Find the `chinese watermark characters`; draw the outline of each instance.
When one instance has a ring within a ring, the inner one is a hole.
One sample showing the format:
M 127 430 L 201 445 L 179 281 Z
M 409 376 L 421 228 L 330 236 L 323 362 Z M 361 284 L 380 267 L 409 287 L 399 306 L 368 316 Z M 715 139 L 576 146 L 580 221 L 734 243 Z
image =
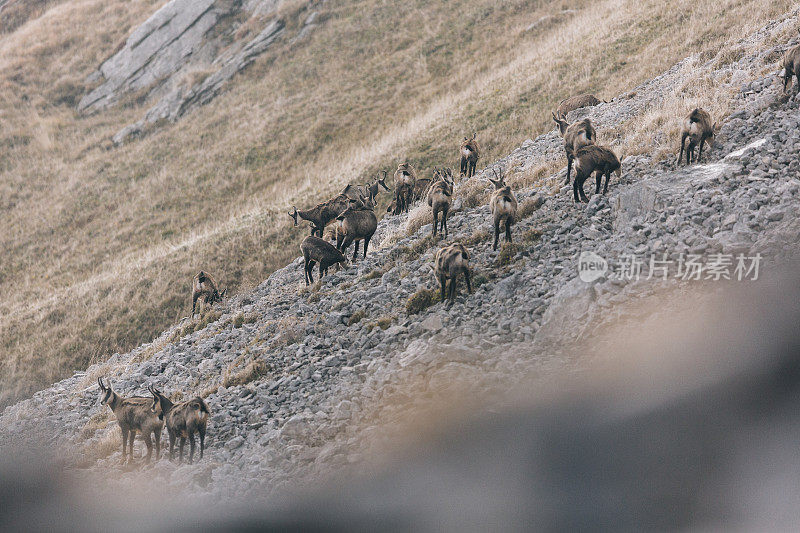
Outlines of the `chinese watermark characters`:
M 719 280 L 754 281 L 758 279 L 762 257 L 760 253 L 750 256 L 742 253 L 736 254 L 715 253 L 706 256 L 698 254 L 681 254 L 676 258 L 672 258 L 667 254 L 654 254 L 647 256 L 632 254 L 623 254 L 617 262 L 609 261 L 592 251 L 583 251 L 578 260 L 578 273 L 582 281 L 591 282 L 603 277 L 628 281 L 677 279 L 685 281 Z

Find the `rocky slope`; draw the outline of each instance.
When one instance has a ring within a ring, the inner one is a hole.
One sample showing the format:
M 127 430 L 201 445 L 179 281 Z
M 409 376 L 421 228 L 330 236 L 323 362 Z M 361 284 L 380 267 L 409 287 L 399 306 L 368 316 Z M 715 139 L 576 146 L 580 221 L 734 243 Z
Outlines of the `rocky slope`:
M 797 253 L 800 227 L 796 214 L 800 205 L 800 118 L 798 98 L 783 98 L 774 75 L 752 79 L 752 73 L 786 46 L 765 45 L 761 51 L 721 66 L 692 58 L 608 104 L 572 113 L 569 120 L 589 116 L 608 132 L 643 112 L 681 81 L 688 67 L 707 69 L 733 92 L 733 110 L 703 164 L 676 168 L 673 158 L 657 161 L 650 152 L 624 158 L 622 181 L 612 181 L 608 196 L 592 196 L 588 205 L 574 205 L 570 187 L 562 187 L 565 170 L 516 191 L 525 215 L 514 228 L 515 246 L 491 251 L 489 207 L 479 201 L 485 196 L 462 194 L 449 221 L 450 241 L 460 240 L 470 248 L 475 283 L 473 295 L 462 293 L 451 307 L 429 301 L 423 288 L 436 289 L 429 267 L 438 244 L 431 240 L 429 223 L 406 237 L 406 216 L 383 218 L 369 257 L 306 290 L 300 260 L 274 273 L 253 292 L 239 296 L 197 322 L 185 319 L 153 342 L 80 372 L 6 410 L 0 415 L 0 445 L 4 447 L 57 443 L 57 454 L 67 463 L 99 472 L 116 471 L 116 481 L 123 485 L 140 475 L 215 498 L 239 498 L 249 490 L 272 493 L 360 462 L 380 432 L 378 425 L 400 420 L 407 409 L 458 388 L 486 391 L 581 368 L 589 356 L 576 357 L 572 348 L 610 320 L 636 312 L 631 304 L 668 287 L 690 287 L 695 281 L 680 274 L 689 255 L 697 255 L 707 267 L 718 253 L 731 258 L 728 274 L 736 279 L 737 255 L 760 256 L 762 273 Z M 98 404 L 97 376 L 106 375 L 118 392 L 144 394 L 147 383 L 186 395 L 203 393 L 212 411 L 206 459 L 197 465 L 175 465 L 164 460 L 143 470 L 119 471 L 118 430 L 107 410 Z M 488 168 L 507 168 L 511 176 L 564 156 L 560 138 L 553 131 L 523 145 Z M 581 280 L 576 269 L 581 252 L 591 251 L 608 261 L 610 271 L 589 283 Z M 647 279 L 652 255 L 672 262 L 666 279 Z M 633 255 L 644 262 L 639 280 L 614 270 Z M 772 33 L 797 22 L 796 16 L 770 25 L 752 39 L 766 42 Z M 475 181 L 457 185 L 466 192 Z M 409 308 L 411 297 L 420 311 Z

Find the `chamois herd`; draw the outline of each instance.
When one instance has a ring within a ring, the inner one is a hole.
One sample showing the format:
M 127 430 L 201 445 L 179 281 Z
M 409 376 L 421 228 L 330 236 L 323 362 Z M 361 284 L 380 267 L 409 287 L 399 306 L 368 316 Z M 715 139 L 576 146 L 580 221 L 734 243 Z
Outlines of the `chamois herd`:
M 383 170 L 368 185 L 347 185 L 336 197 L 306 210 L 299 210 L 294 205 L 289 215 L 297 227 L 300 219 L 308 221 L 311 232 L 300 245 L 304 263 L 305 285 L 314 284 L 312 269 L 318 264 L 320 279 L 331 266 L 346 267 L 350 264 L 344 252 L 354 243 L 353 261 L 357 261 L 359 246 L 363 241 L 363 256 L 366 257 L 370 241 L 377 228 L 376 198 L 381 189 L 392 191 L 386 181 L 389 172 Z M 179 439 L 179 461 L 183 460 L 185 440 L 190 442 L 189 463 L 194 459 L 196 433 L 199 437 L 201 459 L 204 452 L 206 428 L 210 413 L 208 405 L 199 397 L 176 403 L 152 386 L 147 387 L 152 397 L 121 397 L 98 377 L 102 403 L 112 410 L 122 431 L 122 461 L 132 460 L 134 436 L 139 432 L 147 447 L 146 462 L 151 461 L 153 446 L 159 459 L 161 434 L 166 425 L 170 446 L 170 459 L 174 458 L 175 441 Z M 588 202 L 583 183 L 594 173 L 596 180 L 595 194 L 607 193 L 611 173 L 621 177 L 621 161 L 610 148 L 598 145 L 597 133 L 591 120 L 586 118 L 570 124 L 566 119 L 567 113 L 578 108 L 604 103 L 593 95 L 585 94 L 562 100 L 552 117 L 563 140 L 567 162 L 566 185 L 570 183 L 572 170 L 574 165 L 573 196 L 575 203 Z M 433 218 L 432 235 L 448 237 L 447 216 L 452 207 L 455 182 L 452 168 L 434 168 L 431 178 L 420 177 L 411 163 L 403 162 L 394 171 L 394 196 L 386 212 L 396 214 L 407 213 L 416 202 L 426 199 Z M 464 277 L 468 292 L 472 291 L 468 249 L 458 242 L 441 247 L 434 255 L 433 274 L 440 285 L 442 302 L 448 298 L 450 305 L 456 297 L 458 278 Z M 680 148 L 676 164 L 680 166 L 685 152 L 686 165 L 700 161 L 704 145 L 711 146 L 719 128 L 707 111 L 696 107 L 681 121 Z M 510 186 L 505 183 L 503 172 L 494 170 L 488 181 L 494 188 L 489 204 L 494 231 L 492 249 L 497 249 L 502 226 L 506 242 L 512 243 L 512 227 L 517 221 L 517 200 Z M 192 281 L 192 317 L 197 309 L 198 301 L 205 306 L 220 302 L 226 294 L 208 272 L 200 271 Z M 460 177 L 473 178 L 481 153 L 476 133 L 469 138 L 465 137 L 460 147 Z M 800 93 L 800 44 L 790 49 L 784 54 L 782 80 L 784 93 L 788 93 L 795 77 L 795 91 Z

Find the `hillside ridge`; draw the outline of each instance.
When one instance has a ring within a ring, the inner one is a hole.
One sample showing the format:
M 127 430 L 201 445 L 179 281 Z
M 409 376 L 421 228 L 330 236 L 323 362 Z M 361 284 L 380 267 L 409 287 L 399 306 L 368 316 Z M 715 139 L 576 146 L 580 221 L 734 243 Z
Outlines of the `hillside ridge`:
M 298 260 L 275 272 L 257 287 L 195 320 L 184 319 L 151 342 L 82 371 L 4 410 L 0 416 L 0 447 L 54 446 L 55 454 L 68 464 L 91 473 L 108 472 L 119 461 L 118 430 L 107 408 L 98 404 L 96 378 L 105 375 L 120 394 L 144 394 L 147 383 L 167 392 L 204 396 L 212 412 L 205 460 L 195 465 L 175 465 L 164 460 L 143 470 L 122 471 L 112 483 L 125 484 L 142 476 L 210 498 L 237 499 L 249 491 L 275 493 L 360 463 L 377 441 L 393 436 L 379 428 L 399 422 L 410 411 L 467 388 L 477 399 L 507 388 L 583 368 L 591 359 L 591 352 L 575 353 L 575 347 L 601 330 L 610 320 L 637 319 L 638 303 L 666 291 L 691 291 L 694 280 L 672 274 L 665 280 L 627 277 L 614 270 L 629 257 L 662 258 L 676 268 L 688 257 L 742 256 L 766 271 L 798 254 L 800 223 L 795 215 L 800 205 L 800 119 L 797 96 L 783 97 L 770 62 L 787 45 L 765 46 L 730 62 L 692 57 L 608 103 L 570 113 L 570 121 L 589 116 L 600 128 L 600 143 L 615 146 L 614 135 L 700 69 L 732 92 L 731 108 L 716 142 L 701 164 L 676 168 L 674 160 L 648 152 L 624 155 L 622 179 L 611 183 L 608 195 L 591 195 L 588 205 L 572 203 L 571 187 L 564 187 L 563 144 L 555 130 L 535 138 L 480 171 L 474 179 L 458 181 L 448 242 L 461 241 L 470 249 L 475 291 L 469 296 L 462 290 L 452 308 L 430 298 L 436 287 L 429 270 L 434 252 L 443 242 L 430 239 L 431 225 L 424 217 L 427 206 L 381 220 L 370 256 L 306 289 Z M 524 214 L 514 229 L 515 243 L 492 252 L 486 178 L 494 167 L 505 169 Z M 576 262 L 584 251 L 608 260 L 610 271 L 588 283 L 580 278 Z M 797 14 L 769 24 L 749 39 L 757 45 L 797 23 Z M 544 164 L 560 169 L 530 184 L 520 178 Z

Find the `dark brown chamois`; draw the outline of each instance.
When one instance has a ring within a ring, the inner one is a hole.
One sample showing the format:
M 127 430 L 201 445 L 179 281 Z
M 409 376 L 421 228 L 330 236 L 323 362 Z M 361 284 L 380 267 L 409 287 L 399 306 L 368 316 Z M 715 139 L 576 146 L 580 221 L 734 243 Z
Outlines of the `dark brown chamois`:
M 439 223 L 439 213 L 442 217 L 441 224 L 441 229 L 444 233 L 445 239 L 448 235 L 447 216 L 452 204 L 453 186 L 452 169 L 445 169 L 435 175 L 434 182 L 430 187 L 427 198 L 428 204 L 432 208 L 433 222 L 432 235 L 436 237 Z
M 304 273 L 306 285 L 313 284 L 313 279 L 312 270 L 315 264 L 319 262 L 319 267 L 320 279 L 328 270 L 328 268 L 334 264 L 339 264 L 346 267 L 348 262 L 344 255 L 334 246 L 321 238 L 314 236 L 307 236 L 302 242 L 300 247 L 304 260 Z
M 476 139 L 476 134 L 475 132 L 469 140 L 466 136 L 461 144 L 460 151 L 461 158 L 460 163 L 460 173 L 462 176 L 471 177 L 475 174 L 477 163 L 480 157 L 480 148 Z
M 352 206 L 338 217 L 341 226 L 341 230 L 337 236 L 337 249 L 344 254 L 351 243 L 355 243 L 354 249 L 353 260 L 355 262 L 358 255 L 359 242 L 364 241 L 364 257 L 366 257 L 369 243 L 377 228 L 377 218 L 372 207 L 368 206 L 374 206 L 374 201 L 371 197 L 366 207 L 362 207 Z
M 583 189 L 583 185 L 587 178 L 594 172 L 596 172 L 596 186 L 595 195 L 600 193 L 602 176 L 605 176 L 605 182 L 603 194 L 607 193 L 609 180 L 611 173 L 616 173 L 618 177 L 621 177 L 621 163 L 614 152 L 605 147 L 594 145 L 589 145 L 578 150 L 575 154 L 575 163 L 576 175 L 573 185 L 574 199 L 576 203 L 582 201 L 589 202 Z
M 580 95 L 576 95 L 565 99 L 560 102 L 555 114 L 557 116 L 565 116 L 570 112 L 577 109 L 599 105 L 601 103 L 608 103 L 601 100 L 591 94 L 582 94 Z
M 570 174 L 576 151 L 585 146 L 595 144 L 596 140 L 596 132 L 590 119 L 586 118 L 570 125 L 566 121 L 563 115 L 558 116 L 554 113 L 551 115 L 558 126 L 560 133 L 564 140 L 564 146 L 568 164 L 566 180 L 565 184 L 570 184 Z
M 795 90 L 796 92 L 800 92 L 800 44 L 787 50 L 783 58 L 783 63 L 784 71 L 783 76 L 784 92 L 788 92 L 792 85 L 792 77 L 796 77 Z
M 188 437 L 190 444 L 189 464 L 192 463 L 195 450 L 195 441 L 194 434 L 198 432 L 200 443 L 200 460 L 204 454 L 204 443 L 208 419 L 210 415 L 209 408 L 202 398 L 196 397 L 190 400 L 175 404 L 153 386 L 149 386 L 148 389 L 154 397 L 150 402 L 152 413 L 160 413 L 165 423 L 170 442 L 170 460 L 174 459 L 174 445 L 176 439 L 180 438 L 179 451 L 179 462 L 183 462 L 183 454 L 185 442 Z
M 399 214 L 403 212 L 408 212 L 413 201 L 414 188 L 416 180 L 416 172 L 413 166 L 408 163 L 401 163 L 398 167 L 394 174 L 395 188 L 395 200 L 396 204 L 394 214 Z
M 465 247 L 460 243 L 454 243 L 437 251 L 434 261 L 434 273 L 440 284 L 441 290 L 441 300 L 444 301 L 446 292 L 451 304 L 454 299 L 457 288 L 457 279 L 460 274 L 464 275 L 469 293 L 471 293 L 471 287 L 469 263 L 469 255 Z M 445 286 L 450 279 L 449 288 Z
M 372 198 L 373 200 L 378 197 L 380 186 L 388 192 L 390 191 L 389 187 L 386 185 L 385 181 L 388 174 L 387 171 L 382 171 L 384 176 L 380 177 L 380 174 L 376 175 L 375 180 L 365 186 L 365 193 L 366 198 Z
M 708 143 L 709 147 L 713 145 L 713 141 L 718 129 L 716 123 L 712 123 L 710 114 L 701 108 L 696 108 L 687 115 L 682 124 L 681 133 L 681 145 L 678 159 L 676 164 L 680 164 L 683 154 L 686 145 L 686 164 L 700 161 L 704 144 Z M 694 158 L 694 151 L 697 146 L 698 154 Z M 686 144 L 687 137 L 689 142 L 687 147 Z
M 512 243 L 511 227 L 516 222 L 518 203 L 510 187 L 505 184 L 502 170 L 499 174 L 495 173 L 497 180 L 488 178 L 495 188 L 490 200 L 490 207 L 493 218 L 494 232 L 494 237 L 493 250 L 497 249 L 500 231 L 500 224 L 504 222 L 505 228 L 505 236 L 506 242 Z
M 118 395 L 112 388 L 110 384 L 106 386 L 103 382 L 101 377 L 97 381 L 101 391 L 101 403 L 108 406 L 114 414 L 122 432 L 122 462 L 126 463 L 126 442 L 128 446 L 128 460 L 133 460 L 133 446 L 136 433 L 140 432 L 147 448 L 146 462 L 150 462 L 153 445 L 151 441 L 150 434 L 155 436 L 156 461 L 160 456 L 160 448 L 161 434 L 164 424 L 159 412 L 154 412 L 151 408 L 151 402 L 149 398 L 143 397 L 134 397 L 124 398 Z
M 201 302 L 204 309 L 206 305 L 212 305 L 217 302 L 221 302 L 227 292 L 227 288 L 220 292 L 216 281 L 211 275 L 202 270 L 194 276 L 192 286 L 192 316 L 194 316 L 198 299 L 202 298 Z
M 326 225 L 337 218 L 350 204 L 351 198 L 344 194 L 339 194 L 331 200 L 318 204 L 314 208 L 307 210 L 299 210 L 293 205 L 294 212 L 289 212 L 288 215 L 293 218 L 295 227 L 298 225 L 298 216 L 302 219 L 309 221 L 311 224 L 311 235 L 317 235 L 321 238 Z

